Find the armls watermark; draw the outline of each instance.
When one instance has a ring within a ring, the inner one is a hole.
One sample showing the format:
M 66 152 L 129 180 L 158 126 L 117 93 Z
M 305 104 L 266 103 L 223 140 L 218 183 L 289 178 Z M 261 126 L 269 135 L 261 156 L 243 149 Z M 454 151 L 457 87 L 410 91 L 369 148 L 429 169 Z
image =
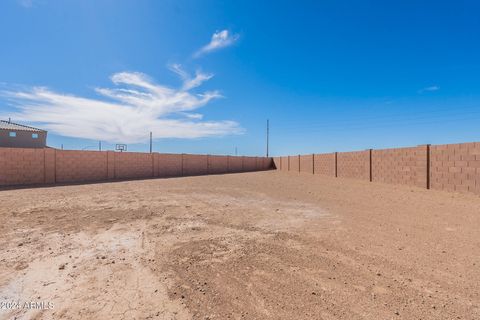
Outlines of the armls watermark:
M 19 309 L 28 310 L 34 310 L 32 309 L 41 310 L 49 310 L 54 308 L 54 303 L 50 301 L 30 301 L 10 300 L 6 300 L 4 301 L 0 301 L 0 310 L 21 310 Z

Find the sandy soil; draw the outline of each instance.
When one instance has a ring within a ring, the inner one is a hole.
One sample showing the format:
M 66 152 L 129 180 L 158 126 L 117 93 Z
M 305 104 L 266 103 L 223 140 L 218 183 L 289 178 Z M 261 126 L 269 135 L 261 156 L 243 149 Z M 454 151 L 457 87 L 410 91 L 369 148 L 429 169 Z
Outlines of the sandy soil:
M 480 197 L 454 194 L 404 187 L 291 173 L 263 172 L 253 173 L 152 180 L 0 191 L 0 246 L 0 300 L 3 304 L 0 319 L 197 319 L 480 319 Z M 6 301 L 20 302 L 14 309 L 6 310 Z

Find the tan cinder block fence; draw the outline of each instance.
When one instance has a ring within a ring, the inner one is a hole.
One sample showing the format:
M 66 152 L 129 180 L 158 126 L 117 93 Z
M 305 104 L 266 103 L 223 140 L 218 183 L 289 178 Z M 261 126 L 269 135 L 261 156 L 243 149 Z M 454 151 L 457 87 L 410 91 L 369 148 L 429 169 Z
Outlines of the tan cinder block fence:
M 261 157 L 245 157 L 181 154 L 142 153 L 132 152 L 58 150 L 49 148 L 42 149 L 0 148 L 0 186 L 34 185 L 75 183 L 116 180 L 187 176 L 268 170 L 275 166 L 277 170 L 345 178 L 361 179 L 368 181 L 407 185 L 439 190 L 476 193 L 480 195 L 480 142 L 443 145 L 425 145 L 414 147 L 375 150 L 371 149 L 362 151 L 288 156 L 271 158 Z
M 169 154 L 128 152 L 57 150 L 52 148 L 38 149 L 16 148 L 0 148 L 0 186 L 8 186 L 76 183 L 115 180 L 170 177 L 228 173 L 267 170 L 273 167 L 271 158 L 262 157 L 197 155 L 189 154 Z
M 368 181 L 415 186 L 430 189 L 475 193 L 480 195 L 480 143 L 470 143 L 439 145 L 423 145 L 415 147 L 375 150 L 371 149 L 363 151 L 351 152 L 338 152 L 326 154 L 297 155 L 273 158 L 274 164 L 277 170 L 298 172 L 347 178 L 360 179 Z

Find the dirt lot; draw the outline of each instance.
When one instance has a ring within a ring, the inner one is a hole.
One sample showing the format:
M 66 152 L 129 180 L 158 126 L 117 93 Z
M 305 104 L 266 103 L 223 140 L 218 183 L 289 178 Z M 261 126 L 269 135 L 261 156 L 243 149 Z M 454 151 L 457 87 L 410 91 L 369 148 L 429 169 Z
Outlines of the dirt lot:
M 14 310 L 0 310 L 0 319 L 41 319 L 480 319 L 480 197 L 405 187 L 290 173 L 263 172 L 237 174 L 0 191 L 0 245 L 0 300 L 21 302 Z

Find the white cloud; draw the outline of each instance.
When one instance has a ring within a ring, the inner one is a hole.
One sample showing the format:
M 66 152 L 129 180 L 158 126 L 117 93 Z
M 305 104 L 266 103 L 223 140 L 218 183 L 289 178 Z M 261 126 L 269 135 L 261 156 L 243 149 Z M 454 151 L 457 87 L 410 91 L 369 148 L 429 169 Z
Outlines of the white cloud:
M 204 106 L 214 99 L 222 96 L 216 91 L 209 91 L 197 94 L 188 91 L 213 77 L 199 72 L 193 78 L 177 65 L 173 69 L 183 79 L 183 87 L 176 89 L 157 84 L 145 74 L 134 72 L 123 72 L 112 75 L 111 80 L 117 86 L 113 88 L 98 88 L 94 90 L 103 97 L 97 99 L 87 98 L 58 93 L 44 87 L 34 87 L 28 90 L 4 91 L 3 95 L 12 102 L 18 111 L 10 115 L 3 115 L 18 120 L 37 123 L 42 127 L 50 131 L 63 136 L 74 137 L 114 142 L 134 143 L 146 141 L 151 130 L 155 138 L 194 138 L 243 133 L 243 129 L 235 121 L 201 121 L 204 115 L 190 112 Z
M 170 70 L 171 70 L 180 76 L 184 83 L 182 89 L 184 90 L 188 90 L 199 86 L 204 82 L 208 80 L 213 77 L 213 74 L 207 74 L 200 72 L 202 71 L 197 70 L 194 78 L 193 78 L 186 72 L 181 68 L 181 65 L 177 64 L 173 64 L 169 66 Z
M 428 92 L 432 92 L 440 90 L 440 87 L 435 85 L 427 87 L 426 87 L 418 91 L 419 93 Z
M 231 45 L 237 41 L 240 35 L 236 34 L 232 34 L 227 30 L 221 30 L 223 31 L 218 31 L 213 34 L 210 42 L 195 53 L 193 57 L 198 57 L 202 55 Z
M 181 113 L 181 114 L 190 119 L 195 119 L 199 120 L 203 119 L 203 115 L 198 113 Z

